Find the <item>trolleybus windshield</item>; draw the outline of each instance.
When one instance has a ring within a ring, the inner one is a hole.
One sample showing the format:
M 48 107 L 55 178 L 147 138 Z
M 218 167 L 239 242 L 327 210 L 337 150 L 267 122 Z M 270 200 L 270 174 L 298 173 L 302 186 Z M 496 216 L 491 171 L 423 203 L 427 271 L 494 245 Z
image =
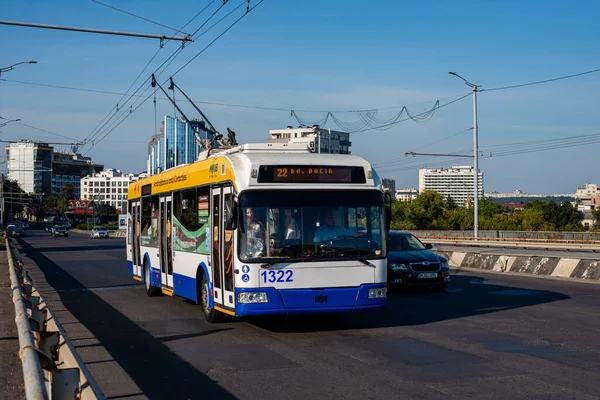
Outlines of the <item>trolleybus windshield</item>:
M 240 259 L 247 262 L 310 261 L 383 258 L 385 254 L 384 226 L 384 203 L 382 193 L 372 190 L 351 191 L 343 190 L 328 191 L 302 190 L 287 190 L 285 191 L 249 191 L 241 195 L 238 254 Z

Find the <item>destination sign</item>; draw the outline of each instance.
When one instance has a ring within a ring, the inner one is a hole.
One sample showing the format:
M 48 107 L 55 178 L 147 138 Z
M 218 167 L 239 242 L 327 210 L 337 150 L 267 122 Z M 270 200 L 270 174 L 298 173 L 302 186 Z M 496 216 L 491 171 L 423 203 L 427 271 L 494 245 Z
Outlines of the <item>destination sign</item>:
M 298 166 L 296 165 L 276 166 L 269 165 L 260 167 L 257 179 L 259 183 L 366 183 L 364 170 L 362 167 L 348 166 Z

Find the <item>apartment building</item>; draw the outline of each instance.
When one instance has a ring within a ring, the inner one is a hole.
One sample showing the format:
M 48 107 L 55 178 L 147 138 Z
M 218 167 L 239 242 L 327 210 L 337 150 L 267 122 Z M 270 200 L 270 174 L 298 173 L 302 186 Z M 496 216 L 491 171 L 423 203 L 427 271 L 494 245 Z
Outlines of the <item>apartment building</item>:
M 130 183 L 139 179 L 146 174 L 136 175 L 132 173 L 126 174 L 117 169 L 108 169 L 90 176 L 87 176 L 81 179 L 81 200 L 89 200 L 106 204 L 114 207 L 118 210 L 126 210 L 128 187 Z
M 80 198 L 80 181 L 82 177 L 103 170 L 104 166 L 100 164 L 95 164 L 90 157 L 85 157 L 80 154 L 74 153 L 57 152 L 47 143 L 28 140 L 23 140 L 11 143 L 6 147 L 8 170 L 8 178 L 17 181 L 22 189 L 27 193 L 38 196 L 61 196 L 65 184 L 70 183 L 74 185 L 76 198 Z
M 304 127 L 294 128 L 290 125 L 285 129 L 277 129 L 269 131 L 271 138 L 267 141 L 270 143 L 280 143 L 303 144 L 309 147 L 313 152 L 317 153 L 350 154 L 351 143 L 349 137 L 349 133 L 320 128 L 317 124 L 311 127 Z
M 470 166 L 453 166 L 448 169 L 419 169 L 419 194 L 426 190 L 430 190 L 438 192 L 445 198 L 449 196 L 460 206 L 465 206 L 468 198 L 471 202 L 474 195 L 474 168 Z M 483 177 L 483 173 L 478 172 L 478 198 L 482 199 L 484 194 Z

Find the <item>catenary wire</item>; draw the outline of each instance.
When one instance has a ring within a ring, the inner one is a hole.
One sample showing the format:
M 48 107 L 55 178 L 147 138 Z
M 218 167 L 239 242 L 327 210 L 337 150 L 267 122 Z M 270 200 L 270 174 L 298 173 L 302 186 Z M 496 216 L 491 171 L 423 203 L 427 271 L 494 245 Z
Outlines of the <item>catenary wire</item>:
M 191 59 L 174 73 L 170 76 L 174 76 L 184 68 L 192 61 L 196 58 L 201 54 L 221 37 L 234 26 L 246 15 L 265 0 L 261 0 L 260 2 L 253 7 L 249 9 L 239 18 L 234 22 L 223 32 L 207 45 L 198 53 Z M 115 125 L 105 130 L 103 135 L 99 136 L 99 138 L 95 141 L 94 145 L 98 143 L 108 136 L 112 132 L 126 119 L 142 105 L 152 96 L 152 92 L 150 95 L 145 98 L 141 103 L 134 108 L 131 105 L 129 114 L 127 114 Z
M 571 78 L 581 76 L 598 72 L 600 72 L 600 68 L 592 70 L 583 72 L 564 76 L 555 78 L 532 82 L 507 86 L 488 89 L 482 88 L 478 90 L 482 92 L 485 91 L 493 91 L 509 89 L 517 88 L 535 85 L 547 83 L 557 81 Z
M 103 119 L 92 131 L 86 138 L 86 143 L 92 140 L 96 136 L 95 133 L 98 129 L 99 132 L 111 119 L 115 117 L 116 113 L 113 113 L 111 109 Z M 129 92 L 133 86 L 138 81 L 141 76 L 158 54 L 163 47 L 160 47 L 155 53 L 133 82 L 129 87 L 125 93 L 121 98 L 117 104 L 121 103 L 121 102 Z M 216 1 L 212 0 L 203 8 L 190 19 L 180 30 L 181 31 L 201 14 L 212 4 Z M 183 49 L 180 47 L 172 53 L 170 57 L 161 64 L 154 72 L 161 68 L 164 64 L 176 54 L 177 54 Z M 131 99 L 139 90 L 139 89 L 145 85 L 148 80 L 147 78 L 134 93 L 133 95 L 128 98 L 124 105 L 126 107 L 127 104 Z M 169 43 L 168 39 L 165 43 Z M 99 126 L 104 123 L 101 127 Z M 108 117 L 108 121 L 106 120 Z
M 177 32 L 177 33 L 182 32 L 182 31 L 168 26 L 141 16 L 110 5 L 101 2 L 97 0 L 91 0 L 94 2 L 101 5 L 106 7 L 126 14 L 134 17 L 154 24 Z

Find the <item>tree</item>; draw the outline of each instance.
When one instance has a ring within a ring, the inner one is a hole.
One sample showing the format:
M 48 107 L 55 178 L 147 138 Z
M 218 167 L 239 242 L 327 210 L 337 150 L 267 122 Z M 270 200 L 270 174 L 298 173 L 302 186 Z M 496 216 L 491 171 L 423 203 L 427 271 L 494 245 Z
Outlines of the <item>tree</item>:
M 596 231 L 600 231 L 600 208 L 595 209 L 597 210 L 592 210 L 592 213 L 595 218 L 595 223 L 593 227 L 593 230 Z
M 457 204 L 452 197 L 448 195 L 446 198 L 446 209 L 449 210 L 454 210 L 458 208 L 458 206 Z
M 504 210 L 502 205 L 497 203 L 492 202 L 488 200 L 483 199 L 479 201 L 479 217 L 492 217 L 499 214 L 502 214 Z
M 445 211 L 445 202 L 443 196 L 434 191 L 422 191 L 419 195 L 410 205 L 410 211 L 411 211 L 407 217 L 408 221 L 413 223 L 417 229 L 438 229 Z
M 49 196 L 45 198 L 44 202 L 47 207 L 55 208 L 58 207 L 58 200 L 56 197 L 52 196 Z

